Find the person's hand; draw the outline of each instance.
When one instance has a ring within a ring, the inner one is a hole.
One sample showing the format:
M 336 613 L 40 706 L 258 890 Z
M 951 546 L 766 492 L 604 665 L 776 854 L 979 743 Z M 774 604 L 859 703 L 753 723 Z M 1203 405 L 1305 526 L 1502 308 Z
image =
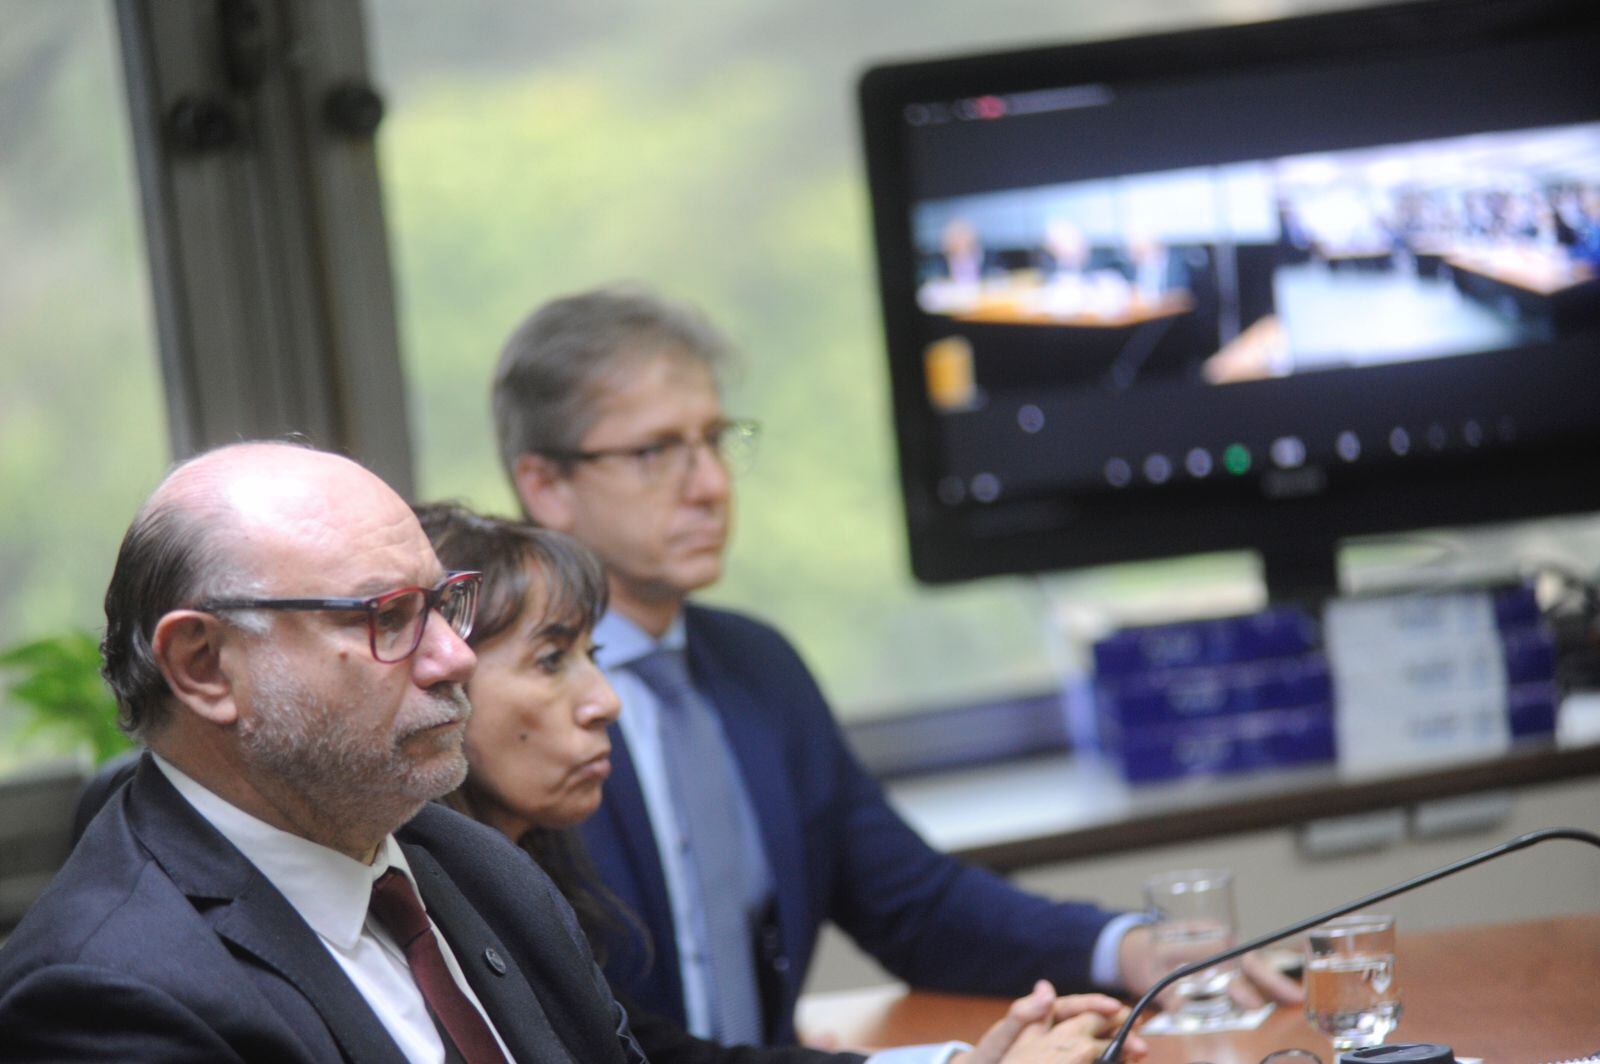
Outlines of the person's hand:
M 832 1031 L 823 1031 L 814 1033 L 802 1033 L 798 1040 L 801 1045 L 807 1048 L 829 1053 L 838 1052 L 841 1048 L 839 1035 Z
M 1244 955 L 1241 959 L 1243 977 L 1234 979 L 1230 987 L 1230 994 L 1244 1008 L 1255 1008 L 1268 1001 L 1294 1005 L 1304 1004 L 1305 996 L 1303 986 L 1273 965 L 1262 951 L 1255 951 Z
M 1127 1008 L 1121 1002 L 1101 994 L 1081 994 L 1057 998 L 1050 982 L 1040 980 L 1029 995 L 1014 1002 L 1005 1016 L 994 1024 L 972 1050 L 956 1055 L 950 1064 L 1087 1064 L 1103 1053 L 1109 1037 L 1126 1018 Z M 1135 1036 L 1125 1045 L 1125 1056 L 1132 1061 L 1144 1057 L 1148 1047 Z
M 1052 1017 L 1057 1024 L 1046 1043 L 1057 1055 L 1045 1059 L 1080 1059 L 1073 1055 L 1062 1056 L 1068 1049 L 1063 1043 L 1066 1037 L 1075 1036 L 1080 1039 L 1088 1039 L 1092 1053 L 1083 1060 L 1092 1060 L 1100 1056 L 1108 1046 L 1110 1039 L 1129 1017 L 1130 1007 L 1117 999 L 1101 994 L 1076 994 L 1058 998 L 1053 1008 Z M 1122 1059 L 1132 1061 L 1143 1059 L 1148 1053 L 1148 1045 L 1137 1034 L 1130 1034 L 1122 1048 Z M 1006 1058 L 1006 1064 L 1019 1064 L 1010 1058 Z M 1066 1030 L 1073 1024 L 1078 1025 L 1071 1030 Z
M 1234 979 L 1230 986 L 1230 994 L 1242 1008 L 1256 1008 L 1268 1001 L 1294 1005 L 1304 1003 L 1304 991 L 1300 984 L 1275 968 L 1259 950 L 1241 957 L 1242 977 Z M 1151 933 L 1149 927 L 1135 927 L 1127 932 L 1119 948 L 1119 968 L 1124 985 L 1131 993 L 1142 995 L 1166 972 L 1157 970 Z

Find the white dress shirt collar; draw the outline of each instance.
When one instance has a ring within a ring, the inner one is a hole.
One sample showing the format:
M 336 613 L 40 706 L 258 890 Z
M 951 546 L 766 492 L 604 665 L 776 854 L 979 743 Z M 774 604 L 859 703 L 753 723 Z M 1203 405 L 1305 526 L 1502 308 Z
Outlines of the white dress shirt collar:
M 417 1064 L 441 1064 L 446 1058 L 445 1048 L 403 952 L 377 920 L 369 918 L 368 909 L 373 881 L 391 867 L 400 869 L 415 886 L 416 880 L 394 835 L 386 835 L 371 865 L 363 864 L 339 852 L 271 826 L 216 795 L 160 756 L 152 754 L 157 767 L 187 801 L 261 872 L 307 924 L 371 1008 L 407 1060 Z M 500 1033 L 471 986 L 447 940 L 434 925 L 433 934 L 453 981 L 484 1017 L 507 1059 L 512 1059 Z
M 224 800 L 159 756 L 151 755 L 158 768 L 193 807 L 258 868 L 317 934 L 345 950 L 353 948 L 366 920 L 372 884 L 388 867 L 398 867 L 414 880 L 403 852 L 392 835 L 386 836 L 372 864 L 365 865 L 340 852 L 272 826 Z
M 614 610 L 608 610 L 596 625 L 593 635 L 597 648 L 597 660 L 602 668 L 608 670 L 624 666 L 643 657 L 658 648 L 681 650 L 686 648 L 686 635 L 683 611 L 676 615 L 661 638 L 654 638 L 632 621 Z

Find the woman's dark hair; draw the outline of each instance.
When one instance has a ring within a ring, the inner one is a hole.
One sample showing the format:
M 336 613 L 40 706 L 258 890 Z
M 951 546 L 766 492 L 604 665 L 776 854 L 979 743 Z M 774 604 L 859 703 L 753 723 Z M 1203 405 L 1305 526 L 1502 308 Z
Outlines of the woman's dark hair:
M 476 513 L 457 503 L 434 503 L 413 507 L 442 564 L 449 570 L 476 570 L 483 573 L 477 615 L 468 643 L 476 648 L 515 628 L 522 621 L 534 580 L 540 580 L 542 605 L 537 629 L 555 626 L 582 633 L 592 629 L 606 610 L 607 594 L 604 570 L 598 559 L 578 541 L 562 533 Z M 618 930 L 619 918 L 642 932 L 642 926 L 633 914 L 601 883 L 575 831 L 535 827 L 515 841 L 542 867 L 571 905 L 597 957 L 603 958 L 605 942 Z M 475 820 L 484 821 L 481 796 L 470 773 L 463 785 L 440 801 Z
M 413 508 L 439 559 L 448 570 L 469 569 L 484 573 L 470 644 L 481 645 L 513 627 L 523 616 L 532 579 L 529 570 L 537 570 L 543 584 L 543 605 L 538 627 L 557 625 L 578 631 L 590 631 L 607 609 L 607 587 L 603 568 L 597 557 L 574 538 L 558 532 L 508 520 L 480 515 L 457 503 L 421 504 Z
M 605 964 L 608 944 L 625 924 L 648 939 L 648 932 L 636 917 L 600 880 L 576 831 L 571 829 L 555 829 L 535 826 L 515 841 L 549 877 L 572 908 L 598 962 Z M 481 798 L 473 788 L 470 777 L 464 785 L 439 799 L 441 803 L 479 822 L 485 822 L 480 809 Z

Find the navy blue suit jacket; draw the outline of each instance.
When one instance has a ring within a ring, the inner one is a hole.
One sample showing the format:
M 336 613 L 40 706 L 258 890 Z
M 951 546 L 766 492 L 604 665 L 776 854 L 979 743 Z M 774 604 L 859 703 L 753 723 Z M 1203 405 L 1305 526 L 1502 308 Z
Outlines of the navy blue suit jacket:
M 848 749 L 820 690 L 790 644 L 772 628 L 739 614 L 690 605 L 685 617 L 690 670 L 697 685 L 718 711 L 754 807 L 776 883 L 776 909 L 760 943 L 769 1041 L 780 1044 L 794 1040 L 793 1012 L 823 921 L 833 920 L 892 973 L 914 986 L 939 990 L 1014 996 L 1026 993 L 1037 978 L 1050 978 L 1063 990 L 1088 988 L 1093 942 L 1115 914 L 1083 903 L 1057 903 L 1020 891 L 1001 878 L 932 850 L 894 811 Z M 676 935 L 655 841 L 638 779 L 620 731 L 612 727 L 614 771 L 599 812 L 580 829 L 602 880 L 649 928 L 650 947 L 624 937 L 612 943 L 606 971 L 614 986 L 643 1008 L 685 1021 Z
M 69 860 L 0 951 L 0 1056 L 7 1061 L 403 1061 L 399 1048 L 316 935 L 265 877 L 183 799 L 146 757 L 133 778 L 91 823 Z M 568 905 L 527 856 L 490 830 L 431 802 L 397 834 L 434 922 L 446 936 L 475 992 L 517 1061 L 642 1062 L 623 1015 L 597 970 Z

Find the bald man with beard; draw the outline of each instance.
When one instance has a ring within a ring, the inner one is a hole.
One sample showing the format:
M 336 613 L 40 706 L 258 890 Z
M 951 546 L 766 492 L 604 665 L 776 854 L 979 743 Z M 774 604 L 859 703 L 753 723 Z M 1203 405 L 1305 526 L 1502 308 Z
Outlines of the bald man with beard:
M 466 643 L 476 602 L 477 574 L 444 572 L 409 507 L 377 477 L 347 459 L 287 443 L 255 443 L 221 448 L 178 466 L 159 486 L 129 526 L 107 594 L 103 673 L 118 697 L 122 726 L 147 749 L 133 778 L 95 819 L 65 866 L 0 952 L 0 1053 L 6 1060 L 321 1061 L 643 1061 L 566 903 L 526 855 L 495 833 L 430 801 L 459 785 L 466 771 L 461 738 L 471 710 L 463 692 L 476 660 Z

